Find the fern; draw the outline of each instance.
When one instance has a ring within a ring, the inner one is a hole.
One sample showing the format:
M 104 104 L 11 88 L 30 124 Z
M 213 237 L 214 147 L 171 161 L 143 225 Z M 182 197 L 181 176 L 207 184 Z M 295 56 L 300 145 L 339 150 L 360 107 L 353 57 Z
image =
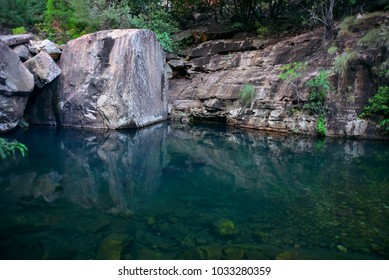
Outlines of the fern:
M 6 139 L 2 138 L 0 138 L 0 158 L 3 159 L 4 159 L 11 155 L 13 156 L 17 156 L 16 155 L 17 150 L 23 157 L 27 155 L 27 151 L 28 151 L 27 147 L 23 144 L 16 141 L 7 141 Z

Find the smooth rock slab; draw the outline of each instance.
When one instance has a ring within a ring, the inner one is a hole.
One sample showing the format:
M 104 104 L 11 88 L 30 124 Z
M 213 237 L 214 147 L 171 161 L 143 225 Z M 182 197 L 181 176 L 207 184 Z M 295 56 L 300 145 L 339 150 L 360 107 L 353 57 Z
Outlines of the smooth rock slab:
M 154 33 L 148 30 L 130 30 L 108 30 L 86 35 L 67 43 L 62 52 L 60 66 L 62 73 L 59 80 L 58 91 L 58 124 L 65 126 L 98 128 L 121 129 L 131 127 L 141 127 L 167 119 L 167 78 L 165 72 L 165 55 Z
M 0 41 L 3 41 L 6 45 L 11 46 L 19 45 L 25 43 L 30 42 L 28 41 L 33 40 L 34 36 L 31 34 L 21 34 L 19 35 L 0 35 Z
M 34 76 L 35 80 L 35 84 L 40 88 L 52 81 L 62 73 L 60 69 L 50 55 L 45 52 L 40 52 L 40 53 L 27 61 L 24 64 Z

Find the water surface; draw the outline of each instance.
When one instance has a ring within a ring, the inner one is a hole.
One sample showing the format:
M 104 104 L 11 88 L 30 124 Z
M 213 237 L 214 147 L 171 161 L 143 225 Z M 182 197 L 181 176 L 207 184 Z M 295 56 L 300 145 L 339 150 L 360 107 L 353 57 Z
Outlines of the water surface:
M 25 158 L 19 157 L 0 162 L 0 259 L 257 259 L 389 259 L 389 146 L 387 142 L 328 139 L 322 141 L 294 136 L 285 137 L 220 127 L 194 127 L 159 124 L 140 130 L 116 131 L 98 131 L 41 127 L 32 127 L 26 130 L 19 130 L 10 135 L 29 146 L 29 155 Z

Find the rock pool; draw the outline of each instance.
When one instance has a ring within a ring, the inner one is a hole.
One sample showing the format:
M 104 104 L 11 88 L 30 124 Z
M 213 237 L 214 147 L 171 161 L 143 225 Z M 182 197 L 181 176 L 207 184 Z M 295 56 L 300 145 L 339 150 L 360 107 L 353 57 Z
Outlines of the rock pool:
M 321 140 L 296 136 L 278 136 L 223 127 L 169 125 L 164 123 L 139 130 L 99 131 L 44 127 L 32 127 L 26 130 L 19 130 L 7 135 L 27 144 L 29 156 L 12 158 L 0 161 L 0 259 L 328 259 L 389 259 L 389 143 L 380 141 L 329 139 Z

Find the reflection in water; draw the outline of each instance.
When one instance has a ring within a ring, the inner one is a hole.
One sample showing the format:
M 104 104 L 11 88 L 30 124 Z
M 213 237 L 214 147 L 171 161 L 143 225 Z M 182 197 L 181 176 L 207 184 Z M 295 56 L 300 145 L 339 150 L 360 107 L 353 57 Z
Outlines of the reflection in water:
M 310 138 L 273 136 L 228 128 L 184 127 L 159 124 L 142 130 L 118 131 L 96 131 L 34 127 L 26 131 L 17 131 L 13 136 L 29 147 L 29 157 L 9 160 L 0 164 L 0 258 L 16 259 L 229 259 L 362 259 L 389 258 L 389 152 L 387 143 L 375 141 L 326 140 L 322 142 Z

